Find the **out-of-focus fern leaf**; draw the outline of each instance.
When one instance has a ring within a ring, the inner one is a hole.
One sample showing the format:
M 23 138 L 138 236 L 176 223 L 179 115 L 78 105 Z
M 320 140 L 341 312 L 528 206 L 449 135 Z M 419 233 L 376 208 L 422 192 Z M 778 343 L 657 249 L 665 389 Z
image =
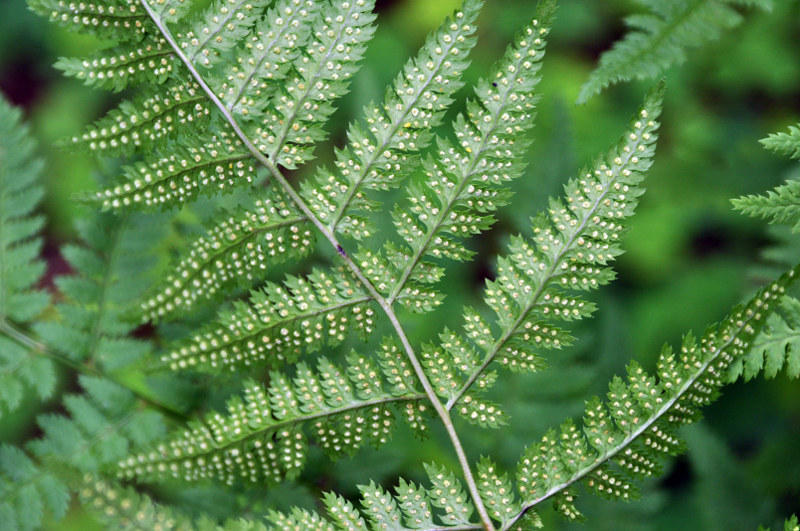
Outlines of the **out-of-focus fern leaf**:
M 55 306 L 60 319 L 54 321 L 43 321 L 35 324 L 33 328 L 46 345 L 74 361 L 98 363 L 107 370 L 113 370 L 131 363 L 147 354 L 150 348 L 147 343 L 127 336 L 139 323 L 131 320 L 130 312 L 139 298 L 152 281 L 148 274 L 154 262 L 152 255 L 154 242 L 158 242 L 164 230 L 163 221 L 158 216 L 128 215 L 119 217 L 106 214 L 85 220 L 77 227 L 87 246 L 67 245 L 61 251 L 78 274 L 58 277 L 55 283 L 66 300 Z
M 578 103 L 584 103 L 609 85 L 633 79 L 652 79 L 658 77 L 668 67 L 686 60 L 688 50 L 717 39 L 723 31 L 729 30 L 741 23 L 742 17 L 733 6 L 737 4 L 757 6 L 766 10 L 771 9 L 773 0 L 638 0 L 650 13 L 629 16 L 626 20 L 629 30 L 625 37 L 614 44 L 613 48 L 602 55 L 599 64 L 582 87 L 578 97 Z
M 6 445 L 0 448 L 0 524 L 4 530 L 38 529 L 45 512 L 56 519 L 61 518 L 67 510 L 71 489 L 81 488 L 77 479 L 88 473 L 93 474 L 124 457 L 134 448 L 163 435 L 164 425 L 160 414 L 147 410 L 135 411 L 136 399 L 131 393 L 106 379 L 94 377 L 82 377 L 79 382 L 87 394 L 66 396 L 64 402 L 69 417 L 51 414 L 41 416 L 37 421 L 44 433 L 42 438 L 28 443 L 26 451 Z
M 736 308 L 729 317 L 706 332 L 699 342 L 689 335 L 684 338 L 680 352 L 675 354 L 666 346 L 658 360 L 657 378 L 648 374 L 634 362 L 628 366 L 627 382 L 617 377 L 610 383 L 607 403 L 596 397 L 587 402 L 582 433 L 571 421 L 562 425 L 559 436 L 554 430 L 549 431 L 540 442 L 528 448 L 520 461 L 517 473 L 517 485 L 523 500 L 523 510 L 520 514 L 579 482 L 584 484 L 589 491 L 610 499 L 630 500 L 638 496 L 634 480 L 650 476 L 660 471 L 660 461 L 664 456 L 680 453 L 685 447 L 676 432 L 679 426 L 694 422 L 700 418 L 700 409 L 717 399 L 731 365 L 747 354 L 775 311 L 787 287 L 794 283 L 800 271 L 798 266 L 759 292 L 746 304 Z
M 24 325 L 41 313 L 50 300 L 46 292 L 36 290 L 34 286 L 44 272 L 45 265 L 38 257 L 42 243 L 39 233 L 43 224 L 42 217 L 32 214 L 44 193 L 39 181 L 42 168 L 42 162 L 34 158 L 35 145 L 26 126 L 21 122 L 21 113 L 0 97 L 0 416 L 17 408 L 29 390 L 42 400 L 49 397 L 55 386 L 54 369 L 51 362 L 36 351 L 35 345 L 22 341 L 14 333 L 13 326 Z
M 261 384 L 251 383 L 244 388 L 244 402 L 237 397 L 228 402 L 226 414 L 214 413 L 173 437 L 169 442 L 159 444 L 152 451 L 130 456 L 120 462 L 120 476 L 124 478 L 152 479 L 170 477 L 186 481 L 195 481 L 214 478 L 229 484 L 240 481 L 276 483 L 297 476 L 304 467 L 308 442 L 303 427 L 308 425 L 308 430 L 322 448 L 334 458 L 357 450 L 366 443 L 381 445 L 391 436 L 394 426 L 393 404 L 412 405 L 426 396 L 413 390 L 400 394 L 389 385 L 393 377 L 392 372 L 383 373 L 377 363 L 366 357 L 353 354 L 348 357 L 348 365 L 345 370 L 322 358 L 315 372 L 303 364 L 298 364 L 294 379 L 279 373 L 272 373 L 270 387 L 266 390 Z
M 800 159 L 800 124 L 794 126 L 790 126 L 788 132 L 782 132 L 770 134 L 767 138 L 762 139 L 761 142 L 765 147 L 779 154 L 796 159 Z

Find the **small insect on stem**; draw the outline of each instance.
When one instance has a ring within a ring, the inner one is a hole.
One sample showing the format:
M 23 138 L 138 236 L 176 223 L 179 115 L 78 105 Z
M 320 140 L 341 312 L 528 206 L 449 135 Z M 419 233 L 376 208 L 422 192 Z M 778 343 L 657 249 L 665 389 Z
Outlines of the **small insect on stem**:
M 348 255 L 342 246 L 337 244 L 336 249 L 339 255 L 343 257 L 345 257 Z

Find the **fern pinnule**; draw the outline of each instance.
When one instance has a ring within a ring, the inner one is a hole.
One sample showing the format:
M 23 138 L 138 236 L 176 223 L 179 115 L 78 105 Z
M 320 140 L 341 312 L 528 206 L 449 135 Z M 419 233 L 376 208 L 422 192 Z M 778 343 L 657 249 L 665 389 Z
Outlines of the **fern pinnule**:
M 192 64 L 210 68 L 218 61 L 222 54 L 238 44 L 251 28 L 264 13 L 270 0 L 214 0 L 195 21 L 182 24 L 179 30 L 184 26 L 188 26 L 184 33 L 177 33 L 178 44 Z
M 460 78 L 468 63 L 467 58 L 474 44 L 475 21 L 481 4 L 478 0 L 467 0 L 461 8 L 429 36 L 417 56 L 406 64 L 387 93 L 381 106 L 369 104 L 364 111 L 367 123 L 366 130 L 354 123 L 347 133 L 348 143 L 344 150 L 337 152 L 336 170 L 322 168 L 311 182 L 304 183 L 301 192 L 311 208 L 332 233 L 341 232 L 356 238 L 367 237 L 374 231 L 367 219 L 356 211 L 374 211 L 378 205 L 365 196 L 366 190 L 383 190 L 398 186 L 413 170 L 413 156 L 427 146 L 430 140 L 430 129 L 438 125 L 452 100 L 452 96 L 462 85 Z
M 138 0 L 96 0 L 89 2 L 78 0 L 30 0 L 29 4 L 32 9 L 43 16 L 60 25 L 73 31 L 94 35 L 102 39 L 112 39 L 116 41 L 139 41 L 154 30 L 153 26 L 147 14 Z
M 230 400 L 225 413 L 212 413 L 202 422 L 195 423 L 149 451 L 128 457 L 119 463 L 119 475 L 124 478 L 159 479 L 171 477 L 185 481 L 215 479 L 230 484 L 241 481 L 274 483 L 297 476 L 304 466 L 308 443 L 305 431 L 309 432 L 321 447 L 333 458 L 356 451 L 365 444 L 383 445 L 393 433 L 395 420 L 394 405 L 413 424 L 416 418 L 404 409 L 418 409 L 417 403 L 426 396 L 412 390 L 400 394 L 390 383 L 393 374 L 384 370 L 368 357 L 351 354 L 348 358 L 346 371 L 322 357 L 319 361 L 317 370 L 312 370 L 304 363 L 297 364 L 293 379 L 279 372 L 271 373 L 269 389 L 252 382 L 244 387 L 244 401 L 237 397 Z
M 93 54 L 84 58 L 69 58 L 61 57 L 54 66 L 68 76 L 77 79 L 86 85 L 118 92 L 132 86 L 151 83 L 158 84 L 164 83 L 179 65 L 168 43 L 162 38 L 147 35 L 142 41 L 122 44 Z
M 219 222 L 191 243 L 188 253 L 174 265 L 173 269 L 142 305 L 145 318 L 153 321 L 175 317 L 177 311 L 183 312 L 200 302 L 214 299 L 227 292 L 227 288 L 238 286 L 249 287 L 268 272 L 272 266 L 307 255 L 313 247 L 315 238 L 308 221 L 280 191 L 273 188 L 266 193 L 266 198 L 257 201 L 253 208 L 238 207 L 227 218 Z
M 254 113 L 258 116 L 264 101 L 270 101 L 278 89 L 275 80 L 285 78 L 289 67 L 297 58 L 308 42 L 313 24 L 318 19 L 319 3 L 308 0 L 280 0 L 270 9 L 265 17 L 267 22 L 266 28 L 259 26 L 245 41 L 245 46 L 236 49 L 236 62 L 225 68 L 225 80 L 219 84 L 218 92 L 227 109 L 237 117 L 248 118 Z
M 85 149 L 98 155 L 106 155 L 129 156 L 138 150 L 149 150 L 169 139 L 174 139 L 180 130 L 188 126 L 202 128 L 207 126 L 212 111 L 206 96 L 195 83 L 173 83 L 164 89 L 166 94 L 144 94 L 132 100 L 125 100 L 115 109 L 89 127 L 79 136 L 75 136 L 61 144 Z
M 770 134 L 768 137 L 761 140 L 762 145 L 776 153 L 796 159 L 800 159 L 800 124 L 789 127 L 787 132 L 781 132 Z
M 168 364 L 173 370 L 189 369 L 215 371 L 222 367 L 239 370 L 252 365 L 268 364 L 274 366 L 294 361 L 302 353 L 315 351 L 326 345 L 338 345 L 353 331 L 366 338 L 374 329 L 375 313 L 370 295 L 356 279 L 342 270 L 325 271 L 319 270 L 311 273 L 307 278 L 289 276 L 282 285 L 269 282 L 265 287 L 252 291 L 249 303 L 236 303 L 232 311 L 223 313 L 217 322 L 213 322 L 184 342 L 180 343 L 162 358 L 162 363 Z

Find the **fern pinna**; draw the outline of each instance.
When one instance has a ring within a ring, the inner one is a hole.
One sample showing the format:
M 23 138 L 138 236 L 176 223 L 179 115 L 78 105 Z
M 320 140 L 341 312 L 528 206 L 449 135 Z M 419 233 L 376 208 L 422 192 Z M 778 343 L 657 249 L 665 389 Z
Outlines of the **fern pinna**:
M 498 428 L 515 420 L 487 393 L 502 377 L 501 368 L 526 374 L 546 368 L 546 352 L 572 344 L 571 322 L 591 316 L 596 306 L 582 294 L 613 281 L 612 261 L 622 253 L 621 238 L 643 192 L 641 184 L 655 154 L 664 85 L 653 87 L 617 142 L 577 174 L 496 260 L 496 277 L 486 283 L 483 308 L 464 308 L 461 327 L 443 327 L 424 341 L 409 335 L 404 312 L 431 313 L 444 303 L 436 285 L 452 261 L 471 260 L 469 238 L 493 227 L 495 211 L 512 201 L 510 182 L 525 174 L 524 157 L 535 118 L 541 67 L 555 10 L 555 2 L 544 0 L 449 126 L 443 121 L 464 82 L 481 2 L 468 0 L 435 30 L 397 75 L 380 104 L 366 104 L 361 120 L 350 124 L 331 164 L 317 166 L 305 179 L 288 172 L 309 166 L 338 100 L 346 92 L 377 26 L 371 0 L 214 0 L 203 6 L 184 0 L 29 0 L 33 9 L 65 27 L 114 42 L 90 57 L 60 59 L 56 67 L 90 86 L 125 92 L 130 97 L 65 145 L 127 160 L 117 177 L 82 199 L 103 210 L 81 225 L 82 243 L 63 250 L 77 274 L 58 279 L 59 303 L 34 286 L 44 271 L 38 256 L 41 219 L 31 213 L 42 193 L 27 137 L 11 109 L 0 108 L 3 144 L 0 179 L 0 406 L 14 411 L 29 387 L 42 400 L 53 394 L 60 367 L 79 372 L 79 393 L 64 395 L 63 414 L 40 417 L 43 437 L 23 447 L 0 446 L 0 528 L 38 528 L 44 509 L 55 518 L 65 514 L 71 492 L 106 525 L 138 529 L 524 529 L 537 526 L 542 502 L 553 500 L 556 510 L 570 520 L 582 518 L 574 503 L 578 488 L 625 501 L 637 495 L 636 480 L 659 473 L 663 457 L 683 450 L 677 427 L 699 419 L 699 412 L 737 374 L 775 373 L 785 364 L 797 376 L 798 302 L 785 292 L 799 272 L 792 268 L 697 339 L 687 334 L 677 352 L 664 348 L 653 376 L 632 362 L 625 377 L 612 380 L 606 400 L 589 399 L 581 426 L 570 419 L 524 450 L 515 472 L 504 471 L 488 456 L 471 463 L 454 415 L 478 428 Z M 439 422 L 452 448 L 459 473 L 437 463 L 425 465 L 426 485 L 400 478 L 392 491 L 374 481 L 360 487 L 361 504 L 329 491 L 320 500 L 325 514 L 298 508 L 285 512 L 246 506 L 247 493 L 230 503 L 248 517 L 220 522 L 212 515 L 196 517 L 160 498 L 158 482 L 221 484 L 238 493 L 299 479 L 317 447 L 334 458 L 388 442 L 399 419 L 421 436 L 440 434 L 429 425 Z M 648 74 L 680 58 L 691 29 L 717 11 L 727 17 L 717 29 L 733 25 L 738 16 L 723 2 L 673 2 L 637 25 L 653 35 L 653 42 L 625 41 L 597 71 L 584 95 L 635 72 Z M 211 208 L 206 229 L 186 242 L 169 270 L 153 257 L 177 215 Z M 772 197 L 740 199 L 741 210 L 797 223 L 788 189 Z M 223 410 L 205 411 L 204 398 L 182 391 L 208 381 L 202 391 L 227 400 Z M 792 154 L 796 146 L 795 130 L 771 141 L 776 149 Z M 381 229 L 382 200 L 395 202 L 389 213 L 395 231 Z M 316 265 L 285 274 L 279 272 L 314 253 Z M 53 316 L 39 316 L 51 304 Z

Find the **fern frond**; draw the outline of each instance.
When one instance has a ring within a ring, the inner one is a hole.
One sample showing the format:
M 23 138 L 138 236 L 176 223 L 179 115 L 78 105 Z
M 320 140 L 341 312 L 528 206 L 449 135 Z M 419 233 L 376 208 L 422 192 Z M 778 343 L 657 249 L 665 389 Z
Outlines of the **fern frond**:
M 291 63 L 295 61 L 308 41 L 313 23 L 316 19 L 320 8 L 319 3 L 308 0 L 282 0 L 269 10 L 265 18 L 266 25 L 258 25 L 255 30 L 245 41 L 245 46 L 237 50 L 235 63 L 226 69 L 225 81 L 218 92 L 227 109 L 239 117 L 246 118 L 257 112 L 262 100 L 271 100 L 277 90 L 275 81 L 284 78 Z
M 533 125 L 534 91 L 538 83 L 546 36 L 554 10 L 554 3 L 542 1 L 538 8 L 537 18 L 516 38 L 496 67 L 489 80 L 479 81 L 476 91 L 479 101 L 470 101 L 467 106 L 468 116 L 459 115 L 453 124 L 458 146 L 445 139 L 438 139 L 438 152 L 435 157 L 425 161 L 424 166 L 428 179 L 409 187 L 410 208 L 397 207 L 394 212 L 395 225 L 406 246 L 393 256 L 392 260 L 388 300 L 393 302 L 405 291 L 431 291 L 422 286 L 425 280 L 417 271 L 431 266 L 426 259 L 444 257 L 459 260 L 467 259 L 471 254 L 460 241 L 463 237 L 481 232 L 490 226 L 493 220 L 489 213 L 504 203 L 508 193 L 502 185 L 521 174 L 525 165 L 519 161 L 527 142 L 523 135 Z M 408 283 L 413 276 L 421 283 Z M 362 263 L 365 258 L 362 253 L 357 257 Z
M 266 362 L 272 365 L 294 361 L 304 351 L 312 352 L 326 345 L 339 345 L 353 330 L 365 337 L 374 330 L 374 311 L 371 305 L 371 297 L 356 279 L 341 270 L 328 272 L 317 270 L 306 278 L 288 277 L 283 285 L 269 283 L 263 288 L 252 292 L 249 304 L 241 302 L 236 304 L 233 311 L 222 315 L 218 320 L 164 356 L 161 361 L 175 370 L 190 368 L 211 371 L 224 367 L 236 370 L 244 366 Z
M 49 397 L 56 385 L 54 368 L 51 361 L 41 356 L 33 346 L 22 341 L 16 335 L 12 324 L 25 325 L 43 311 L 49 301 L 48 293 L 35 289 L 35 284 L 44 273 L 45 265 L 38 257 L 43 242 L 39 234 L 43 224 L 42 217 L 32 214 L 45 192 L 39 182 L 43 164 L 34 157 L 35 145 L 28 129 L 21 119 L 21 113 L 9 105 L 4 98 L 0 98 L 0 416 L 19 407 L 27 391 L 32 391 L 40 400 Z
M 578 291 L 596 289 L 614 278 L 609 263 L 620 254 L 619 240 L 624 230 L 624 222 L 633 212 L 643 191 L 640 185 L 654 155 L 663 90 L 662 84 L 650 92 L 617 145 L 596 159 L 591 168 L 566 184 L 564 199 L 551 199 L 547 212 L 533 219 L 533 241 L 520 237 L 512 238 L 508 255 L 498 259 L 497 280 L 487 282 L 485 302 L 495 312 L 501 332 L 497 337 L 490 326 L 472 309 L 465 312 L 465 338 L 449 333 L 442 336 L 443 349 L 439 355 L 443 362 L 458 360 L 460 372 L 448 378 L 447 406 L 470 418 L 474 413 L 462 397 L 477 382 L 479 388 L 487 388 L 494 379 L 486 370 L 495 361 L 514 371 L 536 371 L 545 366 L 540 354 L 543 349 L 561 348 L 572 341 L 571 335 L 558 327 L 558 322 L 584 318 L 593 313 L 594 305 L 575 295 Z M 471 402 L 475 396 L 466 394 Z
M 145 11 L 137 0 L 30 0 L 29 4 L 33 10 L 61 26 L 77 32 L 91 34 L 103 39 L 107 38 L 119 41 L 125 40 L 134 41 L 142 39 L 146 34 L 154 29 Z
M 106 379 L 82 376 L 79 381 L 86 394 L 65 396 L 64 405 L 71 418 L 50 414 L 39 417 L 38 422 L 44 433 L 42 438 L 29 443 L 26 451 L 6 445 L 0 448 L 0 521 L 5 529 L 34 529 L 40 525 L 45 511 L 57 519 L 64 515 L 68 506 L 70 491 L 77 486 L 74 479 L 88 473 L 94 473 L 127 455 L 131 448 L 162 436 L 164 425 L 160 415 L 149 410 L 135 411 L 136 399 L 131 393 Z
M 77 228 L 87 246 L 67 245 L 61 251 L 70 264 L 80 274 L 57 277 L 56 284 L 66 300 L 55 306 L 60 320 L 38 322 L 33 327 L 43 343 L 73 361 L 96 363 L 108 370 L 114 370 L 131 363 L 147 354 L 151 348 L 144 342 L 127 336 L 139 324 L 131 318 L 130 312 L 150 283 L 149 271 L 153 264 L 152 245 L 162 233 L 163 222 L 156 216 L 129 215 L 121 219 L 107 214 L 84 220 Z
M 742 358 L 731 365 L 730 376 L 733 381 L 741 375 L 746 380 L 750 380 L 763 371 L 766 378 L 774 378 L 783 367 L 790 378 L 800 378 L 800 301 L 793 297 L 785 296 L 780 301 L 780 312 L 772 313 L 767 321 L 767 325 L 761 332 L 754 342 L 751 350 Z
M 787 287 L 794 283 L 800 269 L 796 267 L 759 292 L 747 303 L 734 309 L 731 315 L 720 324 L 710 327 L 699 342 L 687 335 L 677 356 L 668 348 L 663 349 L 658 361 L 658 377 L 649 375 L 635 363 L 629 364 L 627 382 L 616 377 L 609 386 L 608 401 L 604 404 L 596 397 L 587 402 L 582 433 L 570 421 L 562 425 L 559 436 L 552 429 L 539 443 L 528 448 L 520 461 L 517 474 L 517 486 L 523 500 L 521 516 L 529 509 L 578 483 L 583 483 L 588 490 L 610 499 L 630 500 L 637 496 L 634 480 L 654 475 L 660 471 L 660 460 L 666 455 L 673 455 L 683 450 L 683 444 L 676 433 L 678 427 L 696 421 L 700 416 L 700 409 L 714 401 L 719 395 L 730 367 L 748 353 L 773 314 Z
M 778 186 L 763 195 L 750 195 L 732 199 L 734 208 L 751 217 L 757 217 L 767 220 L 771 223 L 789 224 L 793 233 L 800 232 L 800 181 L 790 180 L 783 185 Z
M 364 109 L 368 129 L 352 124 L 347 134 L 349 142 L 345 149 L 337 152 L 336 172 L 326 168 L 320 169 L 313 181 L 304 183 L 300 194 L 333 234 L 340 231 L 357 238 L 369 236 L 373 231 L 364 217 L 354 211 L 375 211 L 377 206 L 364 196 L 366 190 L 383 190 L 398 186 L 413 170 L 413 155 L 426 147 L 430 141 L 430 129 L 439 125 L 453 95 L 462 85 L 460 78 L 468 63 L 467 58 L 474 44 L 475 21 L 481 4 L 476 0 L 467 0 L 463 7 L 429 36 L 416 58 L 410 60 L 387 93 L 382 106 L 369 105 Z
M 178 36 L 179 45 L 191 62 L 206 67 L 211 67 L 216 63 L 221 53 L 225 52 L 237 44 L 249 31 L 264 12 L 269 0 L 214 0 L 210 6 L 204 11 L 197 21 L 191 24 L 186 33 Z
M 153 83 L 158 84 L 162 83 L 171 75 L 178 64 L 170 46 L 163 38 L 146 36 L 142 41 L 122 44 L 112 48 L 98 52 L 87 58 L 60 58 L 54 66 L 68 76 L 76 78 L 88 86 L 115 91 L 120 91 L 132 85 Z
M 268 108 L 255 108 L 264 113 L 265 121 L 253 130 L 256 148 L 277 164 L 290 169 L 310 159 L 313 145 L 324 137 L 323 125 L 334 111 L 332 103 L 347 91 L 351 76 L 357 71 L 358 63 L 362 57 L 367 43 L 374 33 L 372 8 L 375 2 L 371 0 L 337 0 L 323 5 L 319 14 L 320 21 L 303 53 L 293 64 L 294 68 L 281 86 Z
M 157 20 L 161 22 L 173 22 L 180 19 L 191 8 L 192 4 L 191 0 L 145 0 L 150 8 L 153 12 Z
M 175 266 L 174 270 L 142 306 L 147 319 L 156 320 L 173 315 L 176 310 L 185 311 L 201 301 L 212 299 L 234 286 L 250 286 L 255 279 L 261 279 L 268 273 L 269 266 L 305 256 L 312 248 L 315 238 L 304 215 L 278 191 L 272 188 L 265 199 L 257 201 L 253 209 L 240 209 L 212 227 L 203 235 L 190 244 L 188 254 Z
M 120 209 L 124 207 L 149 208 L 159 207 L 163 209 L 181 204 L 195 198 L 199 193 L 210 194 L 219 190 L 228 191 L 233 187 L 252 183 L 255 176 L 254 161 L 240 140 L 224 128 L 220 131 L 208 132 L 190 140 L 184 139 L 161 154 L 127 168 L 119 183 L 112 185 L 89 196 L 89 198 L 101 203 L 104 209 Z
M 800 159 L 800 124 L 794 126 L 790 126 L 788 132 L 784 132 L 774 133 L 765 138 L 760 141 L 765 147 L 779 154 L 796 159 Z
M 120 105 L 87 129 L 82 135 L 72 137 L 66 144 L 89 150 L 99 155 L 131 155 L 137 150 L 149 150 L 169 139 L 174 139 L 182 128 L 189 126 L 202 128 L 207 125 L 211 108 L 206 96 L 195 83 L 175 83 L 163 89 L 167 95 L 155 94 L 141 96 L 133 100 L 123 101 Z
M 753 5 L 769 11 L 772 6 L 772 0 L 639 0 L 651 12 L 647 14 L 633 15 L 625 20 L 629 30 L 625 37 L 614 44 L 613 48 L 602 55 L 598 66 L 593 70 L 581 89 L 578 98 L 578 103 L 584 103 L 610 85 L 633 79 L 654 79 L 672 65 L 683 63 L 686 59 L 688 50 L 718 39 L 720 34 L 737 26 L 743 18 L 732 5 Z
M 427 489 L 401 478 L 393 494 L 372 482 L 368 485 L 360 485 L 362 509 L 358 509 L 344 498 L 328 492 L 322 500 L 327 510 L 327 518 L 316 513 L 297 509 L 288 514 L 274 512 L 269 517 L 274 529 L 289 531 L 295 529 L 321 529 L 333 531 L 355 531 L 361 529 L 405 530 L 410 529 L 440 530 L 447 529 L 459 530 L 478 529 L 482 526 L 471 523 L 471 517 L 475 510 L 468 498 L 460 481 L 450 472 L 434 465 L 425 465 L 432 486 Z
M 751 195 L 739 197 L 732 200 L 734 208 L 750 216 L 765 219 L 771 223 L 790 224 L 793 233 L 800 232 L 800 182 L 793 180 L 788 180 L 785 184 L 768 191 L 765 195 Z M 800 128 L 791 125 L 788 133 L 783 132 L 772 134 L 760 141 L 765 147 L 781 155 L 793 158 L 800 158 Z
M 125 478 L 151 479 L 170 477 L 186 481 L 214 478 L 229 484 L 240 481 L 277 483 L 285 478 L 295 478 L 304 466 L 308 442 L 304 430 L 304 425 L 324 450 L 334 458 L 345 453 L 353 453 L 366 443 L 381 445 L 391 436 L 394 424 L 394 415 L 390 406 L 395 403 L 412 405 L 426 396 L 412 391 L 402 394 L 394 393 L 381 370 L 373 360 L 352 353 L 348 358 L 347 368 L 343 369 L 322 358 L 315 372 L 303 363 L 297 364 L 294 379 L 279 373 L 272 373 L 268 390 L 258 383 L 248 383 L 244 390 L 244 400 L 236 397 L 228 402 L 226 414 L 214 413 L 148 452 L 130 456 L 119 463 L 119 476 Z

